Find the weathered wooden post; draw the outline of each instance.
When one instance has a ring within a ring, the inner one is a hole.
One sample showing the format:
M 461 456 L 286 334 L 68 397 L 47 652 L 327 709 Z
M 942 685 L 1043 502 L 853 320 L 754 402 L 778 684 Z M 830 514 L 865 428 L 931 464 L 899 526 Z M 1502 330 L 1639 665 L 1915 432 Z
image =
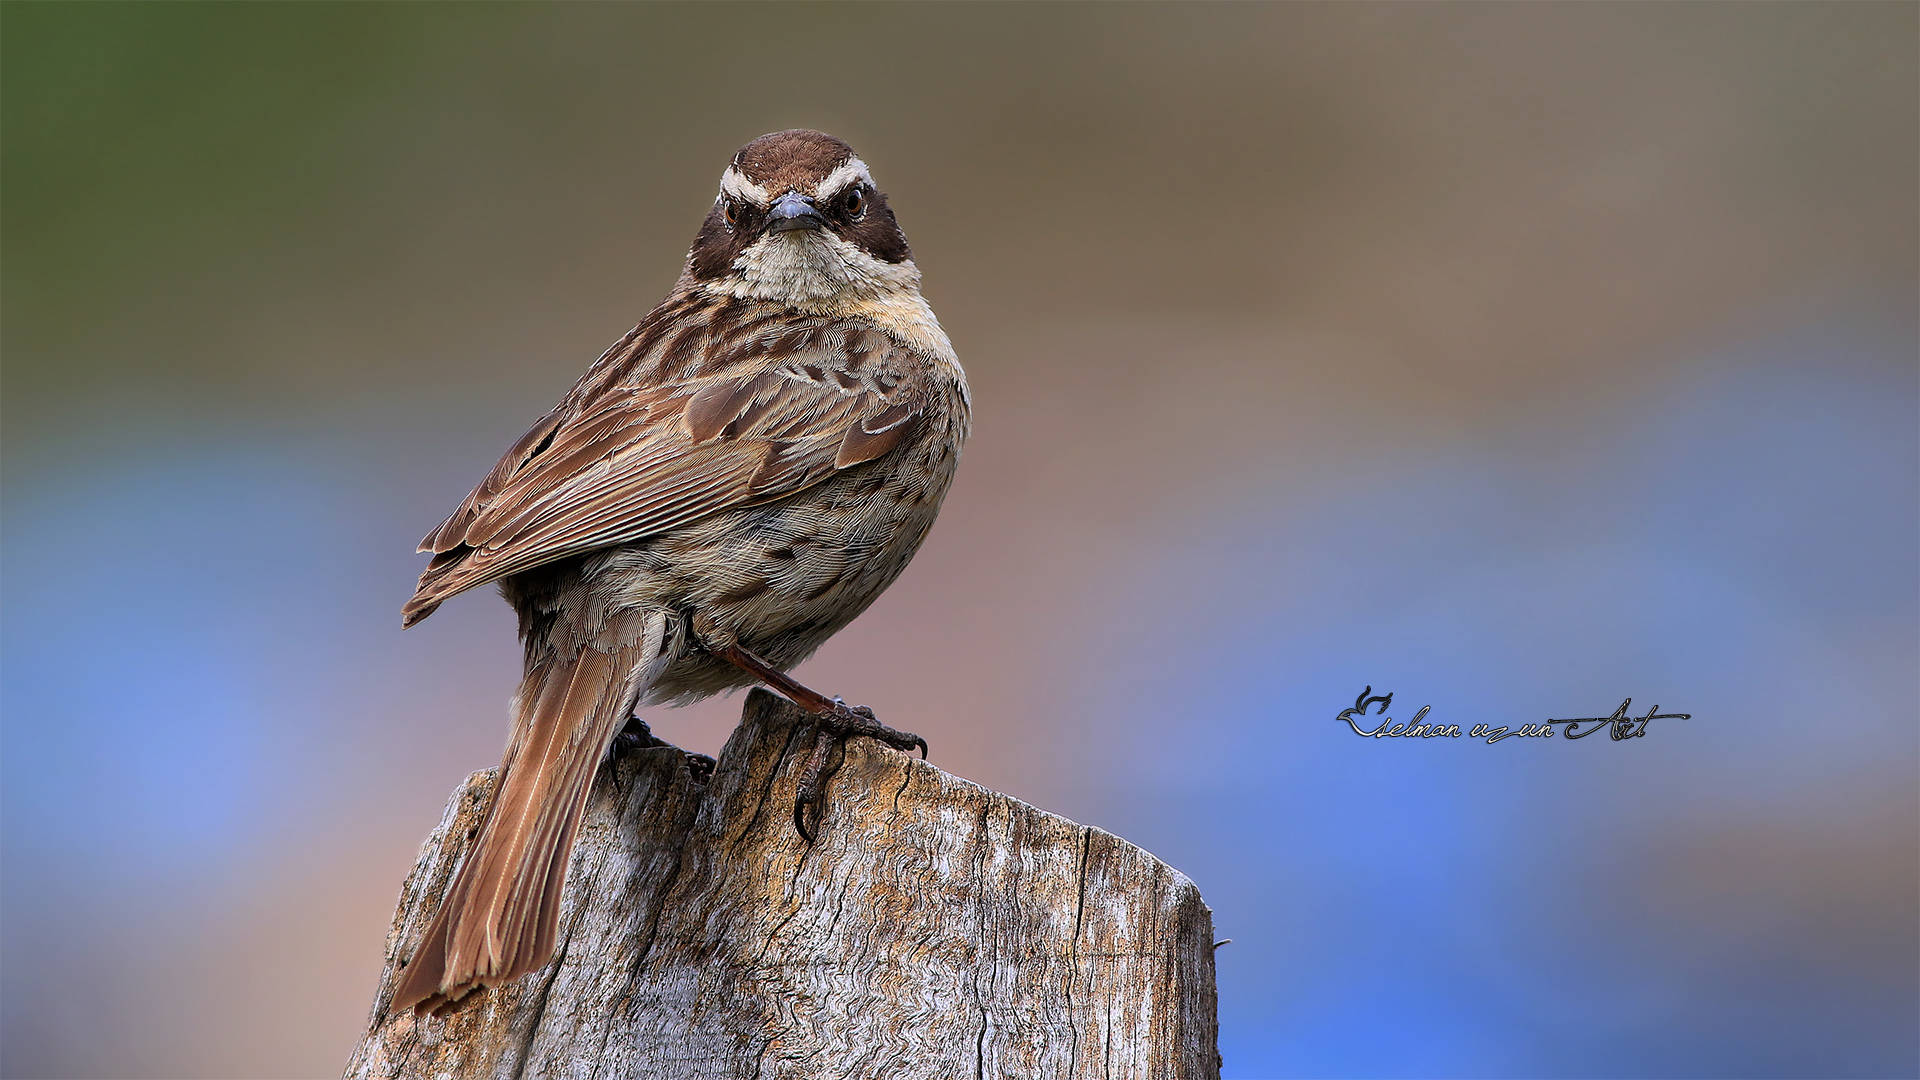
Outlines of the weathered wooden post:
M 484 993 L 444 1019 L 388 1012 L 400 957 L 410 956 L 478 825 L 494 773 L 477 773 L 457 792 L 404 887 L 367 1036 L 347 1067 L 348 1077 L 854 1078 L 1173 1078 L 1218 1076 L 1212 918 L 1192 881 L 1136 847 L 856 738 L 829 789 L 827 816 L 811 849 L 795 833 L 790 814 L 807 720 L 796 708 L 756 690 L 709 783 L 698 784 L 679 749 L 662 746 L 626 752 L 598 776 L 570 870 L 556 959 L 544 970 Z

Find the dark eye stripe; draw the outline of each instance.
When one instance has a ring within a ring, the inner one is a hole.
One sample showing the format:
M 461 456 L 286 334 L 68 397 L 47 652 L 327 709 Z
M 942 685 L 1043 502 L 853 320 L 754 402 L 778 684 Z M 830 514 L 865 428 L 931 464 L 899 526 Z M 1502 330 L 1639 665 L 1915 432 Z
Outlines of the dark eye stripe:
M 829 221 L 828 230 L 884 262 L 896 264 L 912 257 L 910 249 L 887 206 L 886 198 L 868 182 L 860 181 L 825 201 L 821 209 Z M 712 280 L 725 276 L 743 249 L 761 238 L 766 212 L 752 203 L 722 194 L 718 205 L 710 212 L 688 254 L 687 270 L 697 279 Z M 849 199 L 857 190 L 859 207 L 849 206 Z

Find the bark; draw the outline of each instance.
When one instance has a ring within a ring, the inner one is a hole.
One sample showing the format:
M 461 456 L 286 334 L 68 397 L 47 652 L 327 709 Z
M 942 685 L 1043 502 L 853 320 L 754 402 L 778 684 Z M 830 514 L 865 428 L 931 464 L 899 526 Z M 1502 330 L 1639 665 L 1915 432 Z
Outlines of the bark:
M 477 994 L 446 1018 L 388 1014 L 400 958 L 409 957 L 482 818 L 494 771 L 475 773 L 455 795 L 402 890 L 368 1034 L 346 1069 L 349 1077 L 977 1078 L 1218 1077 L 1212 918 L 1192 881 L 1135 846 L 970 783 L 865 739 L 852 739 L 831 782 L 816 844 L 807 846 L 790 821 L 795 785 L 810 731 L 804 713 L 756 690 L 708 785 L 696 783 L 680 750 L 666 745 L 620 753 L 598 774 L 570 868 L 556 959 L 540 972 Z

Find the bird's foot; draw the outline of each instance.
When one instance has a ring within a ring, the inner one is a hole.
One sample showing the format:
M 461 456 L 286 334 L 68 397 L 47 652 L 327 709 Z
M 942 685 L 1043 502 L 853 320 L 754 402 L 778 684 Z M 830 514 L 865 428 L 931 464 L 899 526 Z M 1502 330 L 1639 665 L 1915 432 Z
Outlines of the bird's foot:
M 621 756 L 635 750 L 667 744 L 652 734 L 649 725 L 638 716 L 632 716 L 614 737 L 610 749 L 610 756 Z
M 794 822 L 797 832 L 810 844 L 815 840 L 819 818 L 824 817 L 824 797 L 827 784 L 838 765 L 847 738 L 857 736 L 869 737 L 902 752 L 917 748 L 925 760 L 929 749 L 925 739 L 915 734 L 899 731 L 877 721 L 872 710 L 862 706 L 849 706 L 838 696 L 828 700 L 828 708 L 816 713 L 813 745 L 801 769 L 794 805 Z
M 849 706 L 839 696 L 828 698 L 801 684 L 737 643 L 708 647 L 715 655 L 755 677 L 815 716 L 814 743 L 801 770 L 794 808 L 795 830 L 811 844 L 817 827 L 809 824 L 809 807 L 816 811 L 815 818 L 824 812 L 823 800 L 827 781 L 837 767 L 840 755 L 829 752 L 840 749 L 849 736 L 867 736 L 901 751 L 918 748 L 924 760 L 929 750 L 926 741 L 915 734 L 900 732 L 878 722 L 870 708 Z
M 856 735 L 872 738 L 902 752 L 918 748 L 923 761 L 928 755 L 928 745 L 925 739 L 915 734 L 896 730 L 878 721 L 870 708 L 863 706 L 848 706 L 839 696 L 829 699 L 833 707 L 830 718 L 821 722 L 843 738 Z
M 610 749 L 610 757 L 617 757 L 640 749 L 673 745 L 653 735 L 647 723 L 637 716 L 633 716 L 615 736 Z M 691 776 L 695 782 L 704 786 L 709 782 L 717 764 L 716 759 L 708 755 L 682 750 Z

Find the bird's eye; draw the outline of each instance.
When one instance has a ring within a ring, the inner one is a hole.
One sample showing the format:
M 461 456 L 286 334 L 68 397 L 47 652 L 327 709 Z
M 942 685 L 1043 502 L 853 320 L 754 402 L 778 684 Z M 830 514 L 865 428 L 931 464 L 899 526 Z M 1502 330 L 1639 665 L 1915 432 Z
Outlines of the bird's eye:
M 723 215 L 726 224 L 731 227 L 737 224 L 738 216 L 738 210 L 737 203 L 731 199 L 723 199 Z
M 864 216 L 866 209 L 866 200 L 863 190 L 857 186 L 849 191 L 845 201 L 846 212 L 853 220 L 858 220 Z

